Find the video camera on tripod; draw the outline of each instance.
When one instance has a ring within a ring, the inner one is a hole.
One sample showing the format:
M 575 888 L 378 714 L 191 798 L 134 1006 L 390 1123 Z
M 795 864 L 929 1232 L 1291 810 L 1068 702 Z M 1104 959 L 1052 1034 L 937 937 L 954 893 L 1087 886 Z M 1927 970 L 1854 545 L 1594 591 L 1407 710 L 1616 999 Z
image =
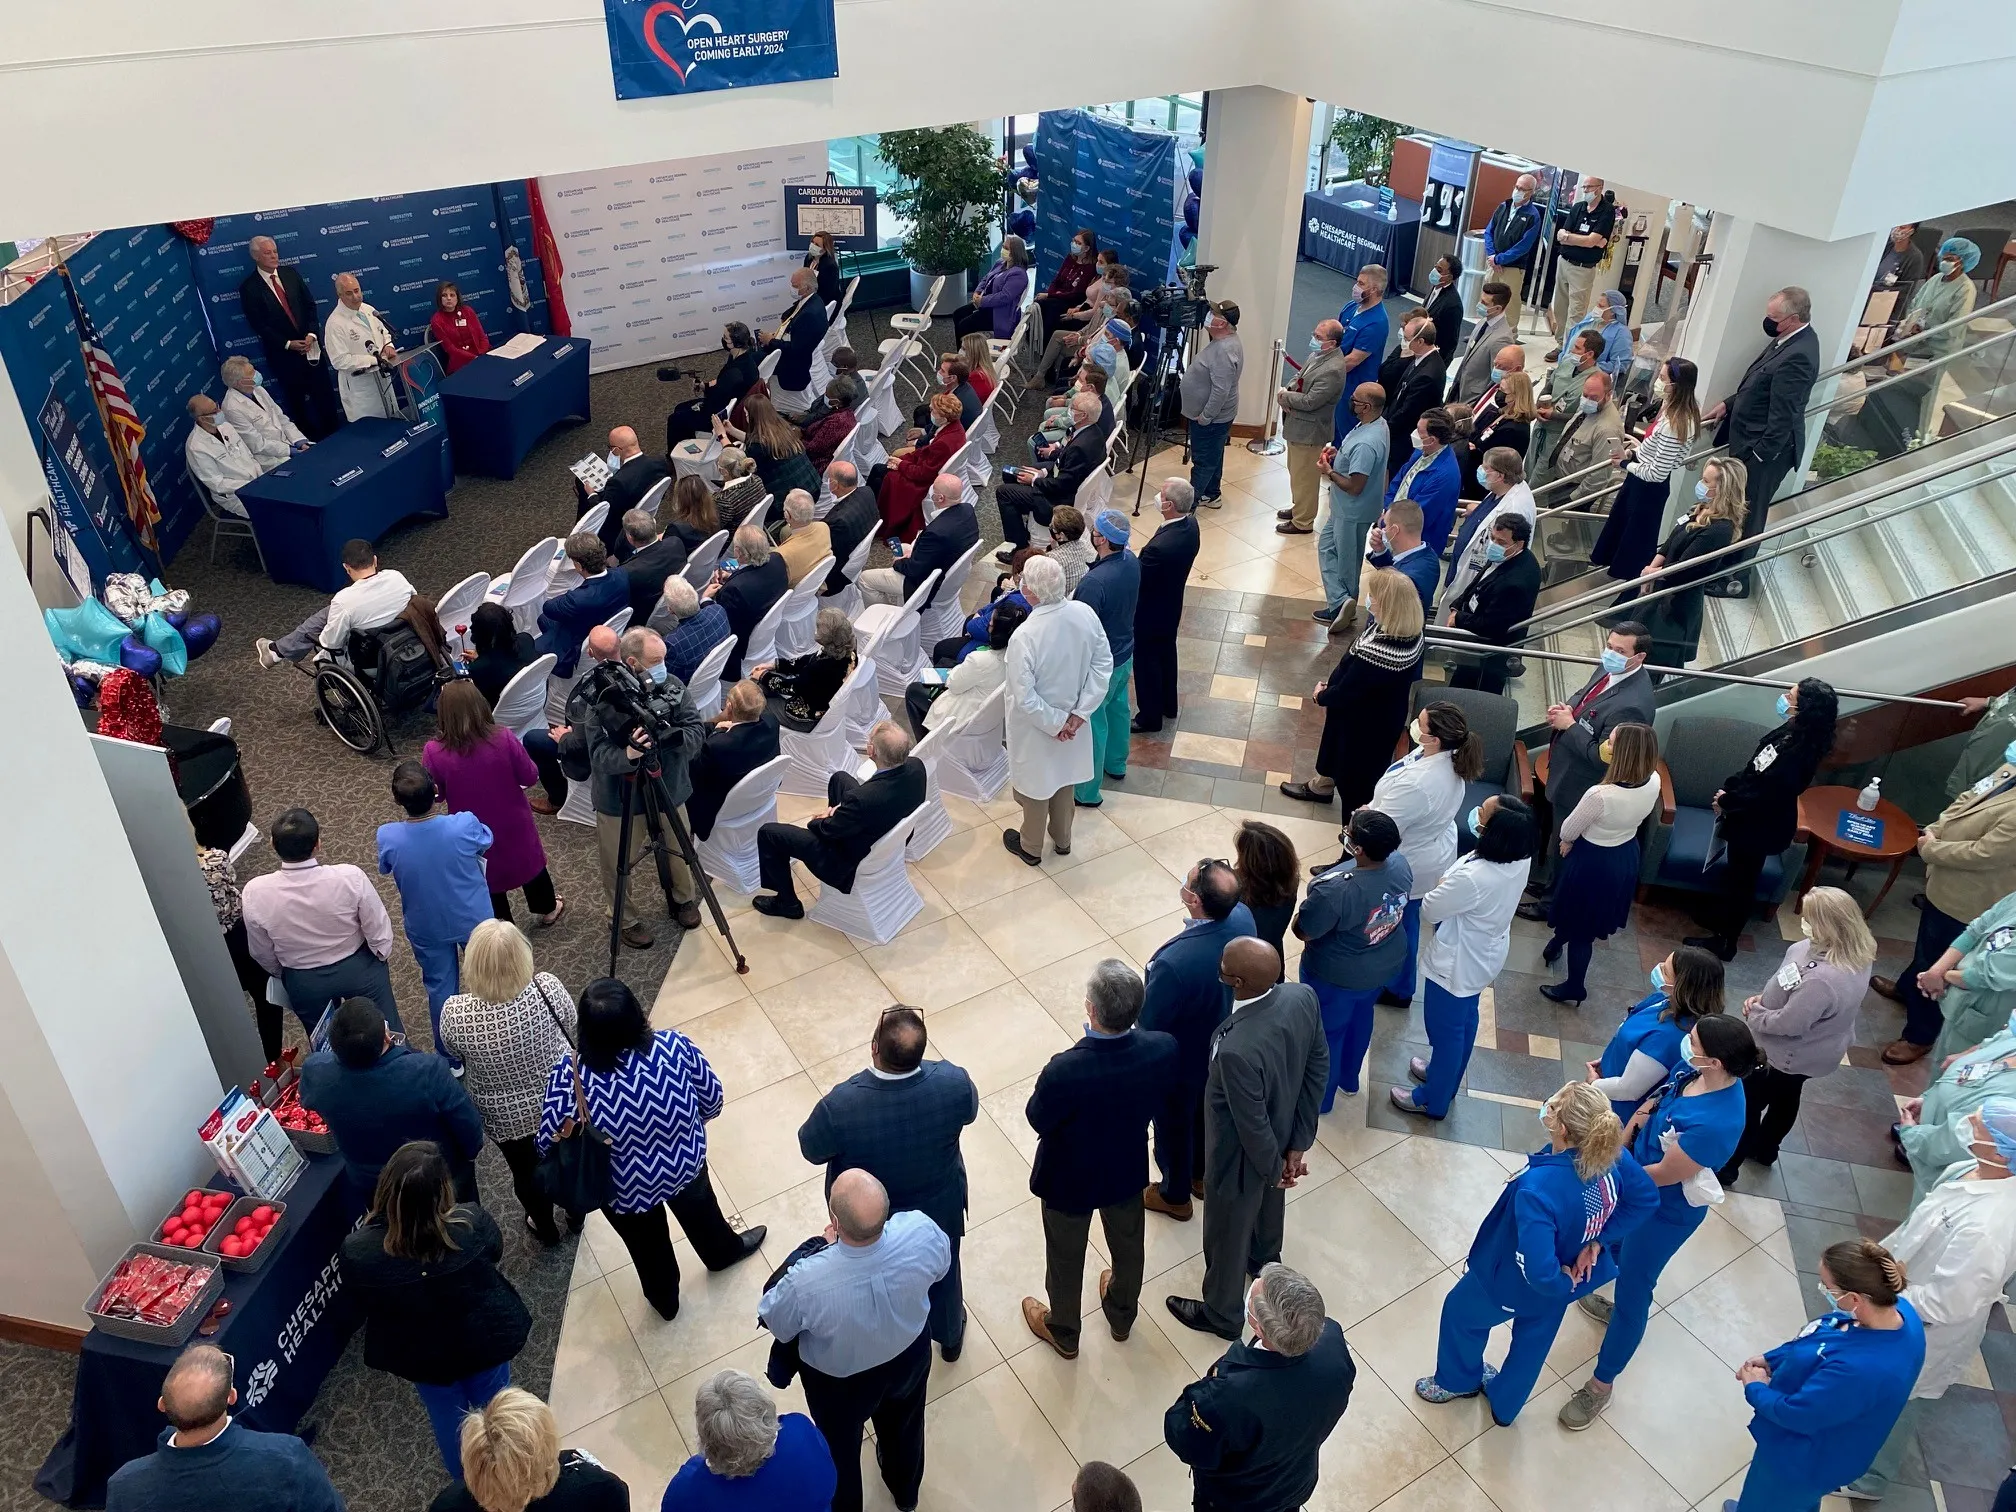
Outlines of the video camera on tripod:
M 1200 264 L 1193 267 L 1177 267 L 1177 281 L 1142 293 L 1138 298 L 1143 320 L 1170 332 L 1203 328 L 1209 312 L 1206 285 L 1209 274 L 1216 271 L 1217 265 Z
M 673 726 L 677 702 L 670 692 L 677 684 L 653 684 L 620 660 L 600 664 L 591 674 L 590 701 L 612 717 L 609 724 L 627 721 L 630 729 L 644 732 L 644 743 L 632 742 L 639 751 L 651 751 L 677 741 Z

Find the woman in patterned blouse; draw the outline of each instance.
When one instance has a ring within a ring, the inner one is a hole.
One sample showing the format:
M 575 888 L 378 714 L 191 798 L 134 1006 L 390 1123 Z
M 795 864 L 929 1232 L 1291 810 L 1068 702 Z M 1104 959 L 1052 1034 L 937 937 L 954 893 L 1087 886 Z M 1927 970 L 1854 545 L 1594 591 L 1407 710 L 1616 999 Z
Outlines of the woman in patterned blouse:
M 589 1119 L 610 1141 L 614 1193 L 603 1211 L 631 1255 L 646 1299 L 668 1322 L 677 1315 L 679 1271 L 663 1208 L 668 1205 L 709 1271 L 721 1271 L 756 1252 L 767 1231 L 761 1226 L 737 1234 L 722 1213 L 706 1169 L 706 1122 L 719 1115 L 725 1102 L 722 1084 L 698 1048 L 677 1030 L 652 1031 L 647 1014 L 627 985 L 612 977 L 590 982 L 579 1003 L 580 1073 Z M 542 1155 L 576 1113 L 574 1056 L 565 1054 L 548 1076 L 537 1138 Z
M 549 973 L 535 973 L 533 952 L 523 933 L 511 922 L 492 919 L 478 925 L 464 950 L 460 991 L 444 1002 L 440 1023 L 442 1049 L 463 1061 L 464 1085 L 508 1166 L 529 1230 L 545 1245 L 559 1242 L 553 1207 L 536 1182 L 538 1155 L 534 1140 L 549 1074 L 567 1051 L 576 1020 L 575 1005 L 561 982 Z M 580 1215 L 569 1215 L 578 1230 Z
M 241 988 L 252 999 L 263 1052 L 269 1063 L 279 1058 L 283 1044 L 283 1013 L 280 1007 L 267 1001 L 265 995 L 269 977 L 250 954 L 233 863 L 225 849 L 198 847 L 197 858 L 212 899 L 213 907 Z

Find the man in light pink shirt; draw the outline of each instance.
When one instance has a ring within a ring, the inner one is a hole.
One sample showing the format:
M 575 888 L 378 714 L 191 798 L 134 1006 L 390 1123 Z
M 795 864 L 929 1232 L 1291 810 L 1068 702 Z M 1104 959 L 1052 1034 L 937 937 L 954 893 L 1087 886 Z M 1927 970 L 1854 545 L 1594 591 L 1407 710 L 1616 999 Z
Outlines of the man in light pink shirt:
M 376 1004 L 393 1030 L 403 1030 L 386 964 L 393 938 L 389 915 L 371 880 L 355 865 L 319 863 L 319 827 L 312 813 L 296 807 L 281 814 L 273 824 L 271 839 L 281 870 L 249 880 L 240 891 L 250 955 L 271 975 L 279 977 L 295 1012 L 311 1032 L 329 1002 L 363 996 Z

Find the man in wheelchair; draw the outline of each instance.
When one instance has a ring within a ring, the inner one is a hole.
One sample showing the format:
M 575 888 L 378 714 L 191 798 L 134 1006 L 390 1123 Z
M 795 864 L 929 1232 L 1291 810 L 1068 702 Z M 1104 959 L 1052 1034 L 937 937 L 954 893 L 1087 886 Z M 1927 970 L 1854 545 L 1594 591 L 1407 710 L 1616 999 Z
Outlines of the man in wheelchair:
M 350 583 L 334 595 L 327 606 L 316 611 L 293 630 L 277 638 L 259 638 L 254 646 L 261 668 L 270 668 L 284 661 L 299 663 L 313 654 L 319 660 L 349 653 L 353 635 L 383 629 L 399 619 L 416 593 L 409 581 L 396 570 L 381 569 L 372 542 L 355 538 L 344 545 L 341 560 Z

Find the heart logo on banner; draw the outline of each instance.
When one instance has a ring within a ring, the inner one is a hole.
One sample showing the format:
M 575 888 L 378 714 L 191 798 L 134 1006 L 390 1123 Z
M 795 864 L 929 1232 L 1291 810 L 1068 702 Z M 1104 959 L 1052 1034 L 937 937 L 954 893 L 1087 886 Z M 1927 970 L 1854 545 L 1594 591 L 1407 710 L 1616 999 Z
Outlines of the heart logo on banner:
M 695 24 L 703 24 L 718 36 L 723 32 L 717 17 L 706 13 L 697 13 L 689 19 L 679 5 L 670 0 L 658 0 L 645 11 L 641 25 L 642 36 L 652 53 L 671 70 L 683 85 L 690 69 L 673 58 L 659 40 L 656 28 L 659 18 L 668 14 L 682 26 L 682 34 L 689 37 Z

